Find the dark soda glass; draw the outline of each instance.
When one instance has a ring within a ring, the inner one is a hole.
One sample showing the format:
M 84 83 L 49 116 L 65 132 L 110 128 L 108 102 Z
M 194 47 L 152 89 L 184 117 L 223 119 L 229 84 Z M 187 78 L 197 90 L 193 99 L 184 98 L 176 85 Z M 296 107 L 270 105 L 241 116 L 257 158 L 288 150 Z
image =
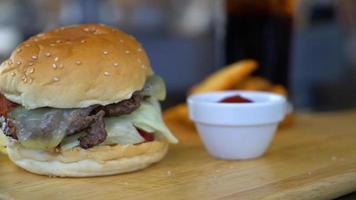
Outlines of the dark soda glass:
M 241 59 L 250 58 L 257 60 L 260 66 L 255 73 L 264 77 L 277 84 L 282 84 L 288 87 L 288 81 L 290 49 L 290 43 L 292 28 L 292 16 L 288 6 L 290 2 L 287 0 L 271 1 L 273 0 L 226 0 L 227 17 L 226 30 L 226 59 L 227 63 L 231 63 Z

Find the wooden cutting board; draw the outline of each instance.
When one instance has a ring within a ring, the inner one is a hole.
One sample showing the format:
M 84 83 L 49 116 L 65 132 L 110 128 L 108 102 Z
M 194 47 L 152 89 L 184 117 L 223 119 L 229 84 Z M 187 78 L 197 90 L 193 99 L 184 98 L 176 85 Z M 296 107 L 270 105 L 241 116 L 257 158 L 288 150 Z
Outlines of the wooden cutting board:
M 330 199 L 356 190 L 356 110 L 347 112 L 316 114 L 297 114 L 294 126 L 279 130 L 267 154 L 262 158 L 246 161 L 230 161 L 216 160 L 208 155 L 193 128 L 173 120 L 167 121 L 170 127 L 180 139 L 181 143 L 172 147 L 164 160 L 145 170 L 139 172 L 116 176 L 93 178 L 52 178 L 31 174 L 18 168 L 9 161 L 4 155 L 0 155 L 0 198 L 27 199 L 130 199 Z

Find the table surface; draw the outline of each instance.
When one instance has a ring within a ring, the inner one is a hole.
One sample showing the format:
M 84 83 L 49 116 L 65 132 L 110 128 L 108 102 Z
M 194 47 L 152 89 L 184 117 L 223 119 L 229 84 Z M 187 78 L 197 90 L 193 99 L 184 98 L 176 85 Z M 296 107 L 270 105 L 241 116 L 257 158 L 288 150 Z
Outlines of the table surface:
M 92 178 L 52 178 L 31 174 L 20 169 L 11 163 L 4 155 L 0 155 L 0 199 L 7 197 L 17 199 L 115 199 L 123 198 L 128 199 L 175 199 L 305 199 L 331 199 L 356 190 L 356 110 L 351 111 L 326 113 L 296 114 L 294 126 L 279 129 L 268 152 L 262 158 L 245 161 L 226 161 L 214 159 L 208 155 L 194 129 L 179 122 L 172 120 L 166 122 L 180 140 L 180 144 L 172 146 L 168 154 L 164 160 L 144 170 L 138 172 L 115 176 Z

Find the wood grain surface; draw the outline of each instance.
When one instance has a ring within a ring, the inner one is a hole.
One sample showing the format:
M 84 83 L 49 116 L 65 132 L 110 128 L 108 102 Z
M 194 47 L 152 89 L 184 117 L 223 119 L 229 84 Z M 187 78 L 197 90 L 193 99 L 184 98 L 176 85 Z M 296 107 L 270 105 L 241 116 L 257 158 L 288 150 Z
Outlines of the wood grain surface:
M 246 161 L 226 161 L 214 159 L 208 155 L 201 143 L 194 129 L 179 122 L 170 119 L 167 123 L 180 139 L 180 144 L 172 146 L 166 158 L 161 162 L 139 172 L 115 176 L 94 178 L 52 178 L 31 174 L 18 168 L 9 161 L 5 155 L 0 155 L 0 199 L 104 199 L 245 199 L 331 199 L 356 190 L 356 110 L 346 112 L 314 114 L 296 114 L 294 126 L 280 129 L 269 150 L 265 156 L 258 159 Z

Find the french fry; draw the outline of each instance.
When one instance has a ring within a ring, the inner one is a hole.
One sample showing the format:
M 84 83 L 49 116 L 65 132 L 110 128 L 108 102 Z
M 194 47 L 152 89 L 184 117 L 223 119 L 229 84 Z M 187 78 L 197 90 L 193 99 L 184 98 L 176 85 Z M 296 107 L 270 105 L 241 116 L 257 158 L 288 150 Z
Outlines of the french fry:
M 174 121 L 186 126 L 190 127 L 194 127 L 194 123 L 189 119 L 188 108 L 187 104 L 183 103 L 181 104 L 179 104 L 164 111 L 164 119 L 167 121 Z
M 190 94 L 193 94 L 214 91 L 220 91 L 225 90 L 232 89 L 239 83 L 243 80 L 257 68 L 257 62 L 253 60 L 244 60 L 237 62 L 230 65 L 214 73 L 208 77 L 202 82 L 191 89 Z
M 286 97 L 288 96 L 288 92 L 286 88 L 282 85 L 274 85 L 268 90 L 271 92 L 276 93 L 282 95 Z M 294 117 L 293 113 L 288 113 L 290 114 L 287 114 L 283 121 L 280 123 L 280 127 L 288 127 L 292 125 L 294 121 Z
M 288 127 L 292 125 L 294 121 L 294 114 L 292 113 L 289 114 L 288 113 L 282 122 L 281 122 L 279 126 L 285 128 L 283 127 Z
M 257 76 L 250 76 L 252 77 L 248 77 L 236 86 L 236 89 L 241 90 L 251 90 L 264 91 L 269 89 L 273 86 L 272 85 L 267 79 Z
M 282 85 L 273 85 L 268 91 L 279 94 L 284 96 L 288 96 L 288 92 L 286 88 Z
M 188 116 L 188 112 L 187 105 L 184 103 L 180 104 L 179 104 L 173 107 L 168 108 L 164 113 L 165 113 L 165 118 L 169 119 L 173 118 L 177 118 L 186 117 Z

